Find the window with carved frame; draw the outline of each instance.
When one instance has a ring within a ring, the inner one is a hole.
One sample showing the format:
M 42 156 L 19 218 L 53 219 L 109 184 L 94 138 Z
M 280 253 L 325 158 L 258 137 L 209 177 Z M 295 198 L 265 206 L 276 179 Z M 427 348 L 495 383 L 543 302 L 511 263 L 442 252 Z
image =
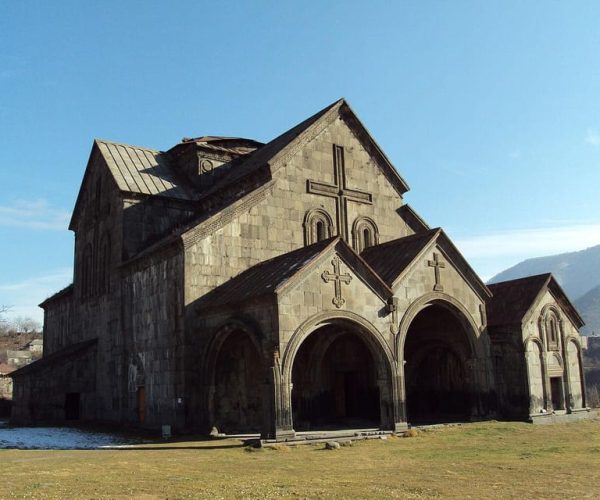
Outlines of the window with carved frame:
M 546 317 L 545 322 L 546 338 L 548 345 L 548 350 L 559 350 L 559 341 L 560 337 L 559 322 L 554 312 L 550 312 Z
M 352 241 L 353 247 L 357 253 L 360 253 L 367 248 L 379 244 L 379 235 L 377 226 L 373 220 L 367 217 L 359 217 L 354 222 L 352 230 Z
M 330 238 L 333 234 L 333 222 L 329 214 L 324 209 L 311 209 L 306 213 L 304 221 L 304 226 L 305 244 L 308 245 Z

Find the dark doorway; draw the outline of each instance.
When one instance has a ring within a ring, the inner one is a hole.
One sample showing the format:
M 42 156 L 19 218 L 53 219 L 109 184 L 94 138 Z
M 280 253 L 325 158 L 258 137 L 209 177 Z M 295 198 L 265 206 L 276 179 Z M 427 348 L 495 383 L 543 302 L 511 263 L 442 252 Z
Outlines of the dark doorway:
M 562 390 L 562 386 L 561 377 L 551 377 L 550 380 L 551 396 L 552 406 L 554 410 L 559 410 L 564 409 L 563 403 Z
M 138 386 L 136 393 L 136 398 L 138 418 L 139 421 L 142 425 L 145 421 L 145 410 L 146 406 L 145 401 L 145 386 Z
M 406 398 L 408 418 L 409 423 L 432 423 L 464 420 L 470 417 L 473 401 L 473 393 L 467 372 L 466 361 L 471 353 L 466 330 L 456 316 L 444 307 L 432 305 L 420 312 L 415 318 L 409 328 L 404 348 Z
M 222 345 L 218 354 L 215 371 L 213 404 L 214 408 L 214 424 L 220 432 L 229 433 L 251 433 L 260 432 L 262 425 L 262 392 L 265 381 L 265 375 L 259 352 L 249 336 L 244 331 L 237 331 L 230 334 Z
M 65 418 L 67 420 L 80 420 L 80 393 L 66 393 L 65 396 L 65 406 L 64 404 Z
M 294 362 L 292 377 L 293 384 L 292 399 L 294 428 L 298 431 L 320 429 L 380 427 L 380 413 L 379 392 L 377 384 L 377 372 L 373 357 L 368 347 L 358 334 L 332 326 L 327 326 L 316 331 L 307 338 L 300 348 Z

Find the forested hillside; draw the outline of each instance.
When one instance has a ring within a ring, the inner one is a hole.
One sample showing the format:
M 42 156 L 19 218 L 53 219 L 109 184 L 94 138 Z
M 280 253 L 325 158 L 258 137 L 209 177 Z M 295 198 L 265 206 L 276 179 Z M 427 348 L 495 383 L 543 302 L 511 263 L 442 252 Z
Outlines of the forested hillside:
M 494 276 L 488 283 L 495 283 L 507 280 L 551 272 L 577 308 L 586 323 L 582 331 L 583 334 L 600 333 L 600 244 L 584 250 L 530 259 L 524 261 Z

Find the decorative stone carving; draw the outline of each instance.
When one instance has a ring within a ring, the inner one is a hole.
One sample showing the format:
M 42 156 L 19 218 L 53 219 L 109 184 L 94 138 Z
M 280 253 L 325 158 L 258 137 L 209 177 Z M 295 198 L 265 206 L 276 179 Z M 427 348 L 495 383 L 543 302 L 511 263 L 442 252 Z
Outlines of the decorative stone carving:
M 440 281 L 440 269 L 445 268 L 445 263 L 440 261 L 438 254 L 434 252 L 433 255 L 433 260 L 428 260 L 427 265 L 434 268 L 435 280 L 435 284 L 433 290 L 436 291 L 442 291 L 444 290 L 443 286 Z
M 331 197 L 336 199 L 336 217 L 338 234 L 347 242 L 349 241 L 348 232 L 347 207 L 347 202 L 352 201 L 364 204 L 372 204 L 372 195 L 366 192 L 347 188 L 346 181 L 346 175 L 344 161 L 344 151 L 343 147 L 333 144 L 334 185 L 310 180 L 307 181 L 307 191 L 308 193 Z
M 338 308 L 341 308 L 344 304 L 346 300 L 342 297 L 341 288 L 341 283 L 349 284 L 353 278 L 349 273 L 341 274 L 340 271 L 340 260 L 337 256 L 331 261 L 334 270 L 333 274 L 326 270 L 322 274 L 322 279 L 326 282 L 334 281 L 334 297 L 331 302 Z

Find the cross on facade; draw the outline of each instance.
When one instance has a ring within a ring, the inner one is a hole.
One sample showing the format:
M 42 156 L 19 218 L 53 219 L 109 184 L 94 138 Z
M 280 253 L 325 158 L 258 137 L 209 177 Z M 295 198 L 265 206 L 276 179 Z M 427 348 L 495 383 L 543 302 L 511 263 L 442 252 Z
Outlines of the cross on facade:
M 341 283 L 349 284 L 353 278 L 349 273 L 341 274 L 340 271 L 340 260 L 337 256 L 331 261 L 334 270 L 333 274 L 326 270 L 322 274 L 322 278 L 326 283 L 333 281 L 334 283 L 334 297 L 331 302 L 338 308 L 342 307 L 346 300 L 342 297 L 341 290 Z
M 334 185 L 311 180 L 307 180 L 307 189 L 308 193 L 320 195 L 335 198 L 336 202 L 336 219 L 338 235 L 348 242 L 348 232 L 347 205 L 348 201 L 352 201 L 364 204 L 372 204 L 372 195 L 369 193 L 348 188 L 346 184 L 346 176 L 344 158 L 344 147 L 333 144 Z
M 437 253 L 433 252 L 433 260 L 428 260 L 427 262 L 428 266 L 434 268 L 435 280 L 435 284 L 433 290 L 436 291 L 443 291 L 443 287 L 440 282 L 440 270 L 446 267 L 444 262 L 441 262 Z

